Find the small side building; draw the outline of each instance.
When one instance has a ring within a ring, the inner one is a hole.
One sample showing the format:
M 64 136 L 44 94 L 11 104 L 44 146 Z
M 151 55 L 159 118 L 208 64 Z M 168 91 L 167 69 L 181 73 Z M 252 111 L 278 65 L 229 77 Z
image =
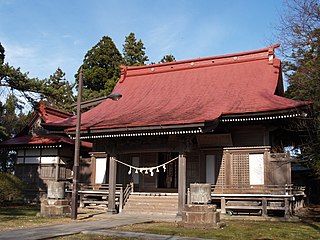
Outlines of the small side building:
M 27 200 L 38 200 L 42 195 L 47 193 L 47 185 L 48 181 L 63 181 L 70 182 L 72 177 L 72 173 L 74 150 L 74 140 L 72 140 L 62 131 L 51 132 L 43 128 L 42 124 L 60 120 L 72 117 L 72 115 L 54 108 L 40 104 L 34 111 L 34 116 L 30 122 L 18 135 L 11 139 L 0 143 L 0 147 L 9 149 L 16 152 L 15 175 L 22 179 L 26 184 L 25 196 Z M 82 142 L 81 147 L 81 152 L 82 156 L 88 156 L 88 152 L 92 151 L 92 144 L 88 142 Z

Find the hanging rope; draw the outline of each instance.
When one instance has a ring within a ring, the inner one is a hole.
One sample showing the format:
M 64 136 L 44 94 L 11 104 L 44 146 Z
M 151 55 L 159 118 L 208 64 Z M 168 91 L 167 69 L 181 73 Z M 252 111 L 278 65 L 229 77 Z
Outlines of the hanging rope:
M 151 167 L 136 167 L 126 163 L 120 161 L 115 159 L 115 161 L 121 164 L 130 168 L 128 172 L 129 176 L 132 172 L 133 169 L 134 171 L 134 173 L 140 173 L 149 174 L 152 176 L 154 175 L 154 171 L 159 172 L 159 168 L 163 168 L 164 173 L 166 170 L 166 165 L 178 159 L 180 157 L 177 157 L 157 166 Z

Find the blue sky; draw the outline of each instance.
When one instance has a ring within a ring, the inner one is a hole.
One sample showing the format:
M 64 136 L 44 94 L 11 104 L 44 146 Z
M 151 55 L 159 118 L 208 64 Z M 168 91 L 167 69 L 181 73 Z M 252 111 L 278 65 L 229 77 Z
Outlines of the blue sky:
M 23 72 L 29 72 L 29 77 L 48 78 L 59 66 L 66 74 L 66 78 L 73 83 L 75 73 L 82 63 L 84 55 L 105 35 L 111 37 L 121 53 L 125 37 L 131 32 L 134 32 L 137 38 L 142 40 L 146 48 L 146 52 L 151 62 L 158 62 L 165 54 L 173 54 L 177 60 L 211 56 L 257 49 L 265 47 L 276 42 L 272 40 L 273 28 L 277 23 L 280 15 L 283 1 L 279 0 L 157 0 L 90 0 L 0 0 L 0 40 L 6 51 L 6 62 L 15 67 L 20 67 Z

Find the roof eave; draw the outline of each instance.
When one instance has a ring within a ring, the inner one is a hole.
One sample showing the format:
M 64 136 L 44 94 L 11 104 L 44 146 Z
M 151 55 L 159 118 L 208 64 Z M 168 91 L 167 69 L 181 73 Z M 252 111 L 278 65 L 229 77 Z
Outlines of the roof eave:
M 187 128 L 191 129 L 195 129 L 204 127 L 207 124 L 202 122 L 202 123 L 179 124 L 171 125 L 166 125 L 146 126 L 129 127 L 115 128 L 102 128 L 96 129 L 92 128 L 88 129 L 84 129 L 82 128 L 80 133 L 84 135 L 108 134 L 111 133 L 132 133 L 139 132 L 160 131 L 172 130 L 183 129 L 187 129 Z M 75 128 L 67 130 L 67 133 L 71 135 L 75 135 Z

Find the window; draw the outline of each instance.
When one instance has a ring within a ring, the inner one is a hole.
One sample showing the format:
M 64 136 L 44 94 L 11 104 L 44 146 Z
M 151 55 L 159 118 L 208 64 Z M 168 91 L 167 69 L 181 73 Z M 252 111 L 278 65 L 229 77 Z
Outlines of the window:
M 95 183 L 97 184 L 101 184 L 106 182 L 106 177 L 107 159 L 105 158 L 96 158 L 96 166 L 95 179 Z
M 264 183 L 264 161 L 263 154 L 249 154 L 249 173 L 250 185 L 263 185 Z

